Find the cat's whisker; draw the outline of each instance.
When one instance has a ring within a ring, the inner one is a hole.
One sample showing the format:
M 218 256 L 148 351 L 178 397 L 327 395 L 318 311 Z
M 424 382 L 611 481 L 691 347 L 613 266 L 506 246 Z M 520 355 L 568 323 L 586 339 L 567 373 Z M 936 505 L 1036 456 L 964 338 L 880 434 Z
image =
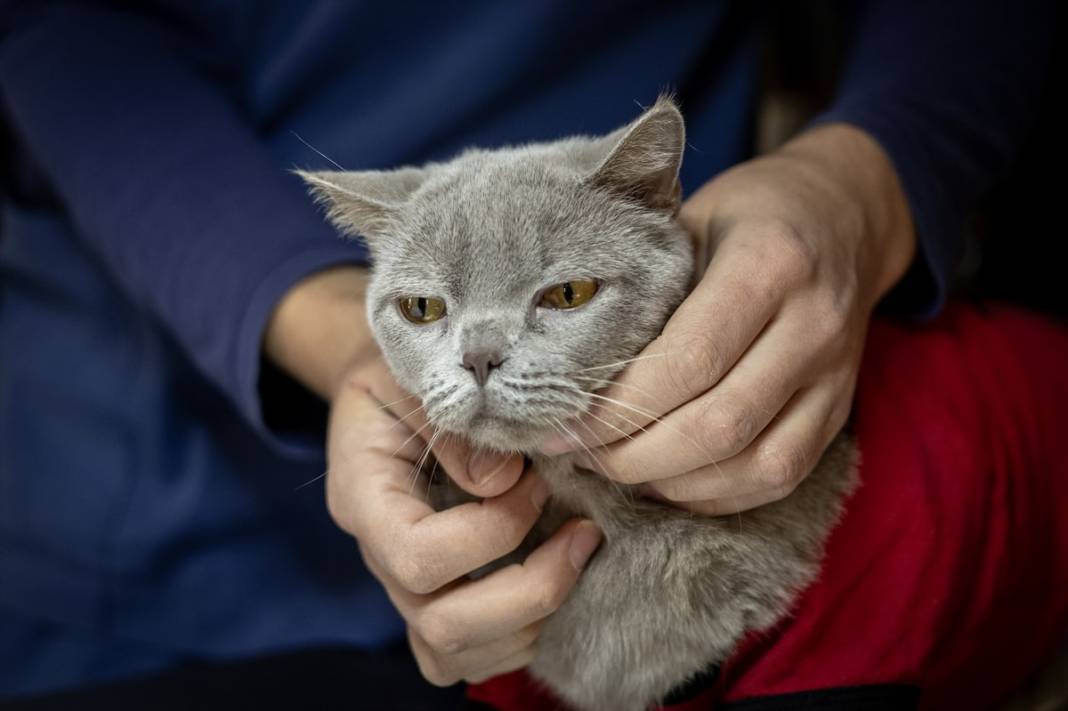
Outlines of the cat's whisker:
M 297 486 L 293 490 L 294 492 L 298 491 L 312 484 L 325 478 L 330 470 L 326 470 L 321 474 Z
M 676 427 L 667 422 L 662 418 L 652 413 L 620 400 L 595 393 L 588 394 L 594 398 L 603 400 L 641 415 L 650 418 L 651 422 L 659 425 L 677 434 L 685 439 L 692 444 L 708 457 L 708 461 L 715 463 L 715 459 L 710 451 L 702 444 Z M 648 431 L 645 427 L 641 427 L 642 431 Z
M 423 425 L 412 433 L 391 455 L 391 458 L 396 457 L 398 453 L 406 447 L 411 441 L 422 433 L 426 429 L 431 426 L 431 422 L 428 421 Z
M 321 151 L 313 146 L 295 131 L 290 130 L 291 134 L 307 147 L 341 171 L 346 170 L 339 163 L 326 155 Z
M 421 471 L 428 461 L 432 454 L 434 447 L 442 437 L 442 432 L 436 429 L 428 442 L 425 450 L 418 463 L 418 467 Z
M 386 409 L 405 401 L 417 397 L 416 395 L 408 395 L 407 397 L 401 398 L 385 404 L 379 405 L 377 409 L 381 410 Z
M 414 465 L 411 476 L 412 482 L 409 489 L 409 495 L 413 495 L 415 490 L 415 485 L 423 471 L 423 469 L 436 441 L 441 437 L 441 430 L 436 430 L 432 435 L 424 448 L 422 453 Z
M 632 435 L 619 427 L 604 419 L 588 411 L 587 415 L 608 427 L 614 430 L 627 439 L 632 440 L 634 439 Z M 634 425 L 634 423 L 628 421 L 628 423 L 639 428 L 640 430 L 640 426 Z M 627 421 L 622 415 L 621 419 Z
M 421 411 L 425 410 L 425 405 L 422 404 L 413 410 L 412 410 L 396 420 L 390 427 L 390 429 L 394 428 L 403 423 L 409 418 L 415 415 Z
M 724 474 L 708 449 L 691 437 L 652 412 L 621 400 L 596 393 L 584 391 L 569 382 L 566 387 L 567 391 L 589 398 L 603 401 L 630 411 L 650 420 L 650 424 L 655 423 L 679 435 L 707 456 L 707 460 L 721 478 Z M 628 439 L 633 440 L 633 435 L 627 433 L 622 429 L 587 410 L 588 416 L 615 430 Z M 620 413 L 618 417 L 637 431 L 648 432 L 647 426 L 642 426 Z M 581 442 L 581 437 L 577 439 L 585 448 L 585 443 Z M 593 435 L 592 430 L 586 425 L 587 430 Z
M 590 449 L 575 432 L 567 428 L 565 424 L 558 418 L 552 418 L 550 425 L 585 451 L 599 471 L 594 472 L 601 476 L 607 477 L 607 470 L 599 459 L 597 459 Z
M 426 501 L 431 502 L 431 493 L 434 480 L 440 465 L 439 460 L 435 457 L 433 461 L 433 464 L 427 480 Z M 453 436 L 451 432 L 445 432 L 442 444 L 443 447 L 447 447 L 451 442 Z
M 616 414 L 619 418 L 632 427 L 643 432 L 647 431 L 646 427 L 633 421 L 621 414 Z M 587 412 L 586 414 L 617 430 L 623 431 L 601 418 L 591 412 Z M 626 408 L 646 417 L 653 417 L 651 413 L 645 412 L 635 407 L 628 407 Z M 590 397 L 611 401 L 611 399 L 594 393 L 590 393 Z
M 577 373 L 582 373 L 595 370 L 599 370 L 626 366 L 632 363 L 649 359 L 673 355 L 674 351 L 665 352 L 641 355 L 631 358 L 618 361 L 611 363 L 583 368 L 573 372 Z
M 622 387 L 631 389 L 636 391 L 640 394 L 652 400 L 658 399 L 655 395 L 635 384 L 613 380 L 584 376 L 574 375 L 573 378 L 584 381 L 593 383 L 602 387 Z
M 591 448 L 582 441 L 580 437 L 576 439 L 585 452 L 592 460 L 596 464 L 600 471 L 598 473 L 605 477 L 616 490 L 623 499 L 633 501 L 633 497 L 628 495 L 628 491 L 621 486 L 619 482 L 615 481 L 610 475 L 608 469 L 601 460 L 596 457 Z M 595 439 L 595 436 L 591 428 L 579 419 L 575 421 L 585 428 Z
M 589 393 L 589 397 L 604 401 L 640 415 L 648 419 L 652 422 L 660 423 L 664 420 L 652 411 L 627 402 L 598 393 Z
M 629 439 L 633 439 L 632 434 L 627 432 L 610 422 L 598 416 L 591 412 L 587 411 L 587 415 L 618 432 L 623 436 Z M 612 399 L 597 394 L 584 391 L 569 384 L 566 388 L 568 392 L 572 392 L 584 398 L 598 398 L 606 400 Z M 618 415 L 618 417 L 636 430 L 646 431 L 644 427 L 623 415 Z M 642 411 L 635 407 L 627 406 L 629 408 L 648 418 L 651 414 Z M 626 404 L 616 401 L 616 404 L 620 404 L 626 406 Z
M 408 483 L 408 492 L 409 496 L 414 494 L 415 487 L 419 479 L 421 473 L 419 463 L 422 459 L 422 457 L 428 449 L 430 445 L 428 441 L 421 450 L 419 454 L 412 463 L 412 465 L 407 475 Z
M 725 475 L 712 454 L 700 443 L 677 428 L 650 412 L 622 401 L 595 393 L 587 393 L 590 397 L 606 401 L 634 412 L 650 419 L 652 422 L 660 425 L 684 438 L 696 447 L 708 458 L 709 465 L 715 468 L 717 475 L 722 479 Z M 647 427 L 636 424 L 620 414 L 620 418 L 643 432 L 648 432 Z M 612 426 L 601 418 L 591 413 L 586 413 L 591 417 Z

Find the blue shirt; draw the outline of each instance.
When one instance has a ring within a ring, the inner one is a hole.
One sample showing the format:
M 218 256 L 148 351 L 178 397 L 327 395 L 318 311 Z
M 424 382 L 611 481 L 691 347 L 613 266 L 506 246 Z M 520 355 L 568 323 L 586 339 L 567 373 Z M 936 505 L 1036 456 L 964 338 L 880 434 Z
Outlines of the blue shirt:
M 187 658 L 225 658 L 307 646 L 383 644 L 400 636 L 403 625 L 359 560 L 354 542 L 328 520 L 320 483 L 298 488 L 324 472 L 320 432 L 267 427 L 260 345 L 266 321 L 281 295 L 300 278 L 326 266 L 367 261 L 360 244 L 339 241 L 286 168 L 330 166 L 300 138 L 348 169 L 383 168 L 447 157 L 469 144 L 488 146 L 612 130 L 632 118 L 663 89 L 677 89 L 687 119 L 689 145 L 681 180 L 690 190 L 748 155 L 757 81 L 759 5 L 748 2 L 348 2 L 158 2 L 132 4 L 33 2 L 0 5 L 0 100 L 11 149 L 0 217 L 0 696 L 157 670 Z M 851 122 L 871 132 L 890 153 L 910 202 L 922 249 L 907 285 L 917 313 L 937 311 L 958 253 L 962 219 L 1026 133 L 1048 42 L 1050 3 L 914 2 L 889 0 L 858 4 L 852 52 L 836 103 L 818 120 Z

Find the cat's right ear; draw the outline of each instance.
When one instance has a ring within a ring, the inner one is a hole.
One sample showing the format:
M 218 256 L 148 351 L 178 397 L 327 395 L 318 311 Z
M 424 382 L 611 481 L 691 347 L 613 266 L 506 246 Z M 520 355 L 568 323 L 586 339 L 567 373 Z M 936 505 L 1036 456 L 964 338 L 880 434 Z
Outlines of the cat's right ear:
M 388 236 L 397 225 L 403 205 L 426 178 L 426 170 L 417 168 L 402 168 L 389 171 L 295 171 L 307 184 L 314 199 L 325 208 L 327 217 L 343 234 L 362 237 L 372 246 L 377 239 Z
M 655 104 L 629 125 L 605 137 L 602 142 L 609 147 L 608 154 L 588 180 L 593 184 L 631 198 L 651 209 L 665 210 L 674 215 L 678 212 L 681 202 L 681 191 L 679 173 L 685 146 L 685 124 L 678 107 L 670 96 L 661 95 Z

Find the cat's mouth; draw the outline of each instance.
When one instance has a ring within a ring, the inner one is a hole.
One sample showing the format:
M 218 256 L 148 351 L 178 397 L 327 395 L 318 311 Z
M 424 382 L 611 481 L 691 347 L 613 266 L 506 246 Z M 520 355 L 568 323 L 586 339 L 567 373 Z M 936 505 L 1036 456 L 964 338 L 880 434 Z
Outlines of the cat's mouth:
M 552 430 L 548 428 L 540 427 L 526 420 L 490 412 L 485 408 L 469 420 L 461 435 L 482 446 L 502 451 L 533 452 Z
M 437 428 L 463 437 L 478 445 L 500 451 L 531 453 L 549 436 L 561 430 L 566 422 L 582 411 L 584 403 L 576 403 L 554 399 L 534 391 L 521 393 L 505 389 L 499 392 L 481 390 L 471 393 L 459 401 L 452 399 L 449 403 L 430 412 L 431 420 Z

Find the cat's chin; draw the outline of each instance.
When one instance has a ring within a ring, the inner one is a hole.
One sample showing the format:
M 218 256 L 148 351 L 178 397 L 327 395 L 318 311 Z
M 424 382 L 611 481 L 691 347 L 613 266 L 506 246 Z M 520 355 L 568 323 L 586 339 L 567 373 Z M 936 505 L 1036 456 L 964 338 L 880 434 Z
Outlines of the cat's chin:
M 539 445 L 551 434 L 551 430 L 545 430 L 526 422 L 489 416 L 480 415 L 471 419 L 462 429 L 454 432 L 464 437 L 474 444 L 488 449 L 505 452 L 530 453 L 536 451 Z

